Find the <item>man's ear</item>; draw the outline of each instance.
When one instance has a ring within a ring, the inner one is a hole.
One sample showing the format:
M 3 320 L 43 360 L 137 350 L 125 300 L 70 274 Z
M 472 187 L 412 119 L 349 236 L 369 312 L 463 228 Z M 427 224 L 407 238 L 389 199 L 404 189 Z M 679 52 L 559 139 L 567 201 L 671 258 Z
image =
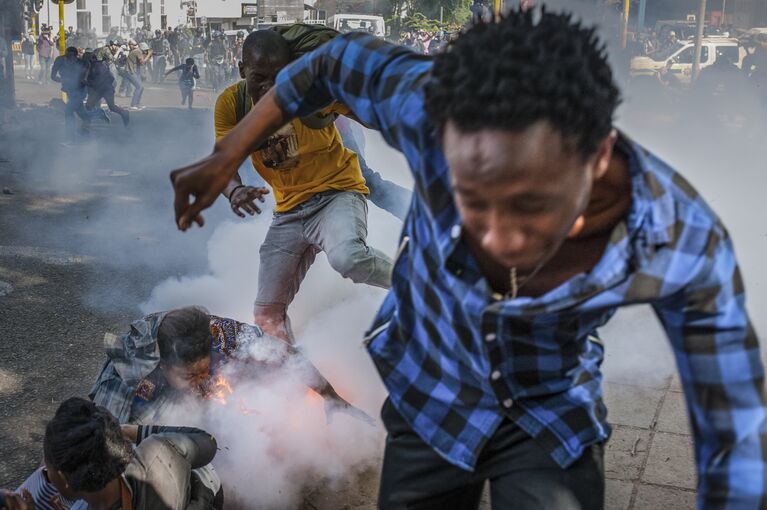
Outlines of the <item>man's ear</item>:
M 238 66 L 240 78 L 245 79 L 244 65 L 242 61 L 238 61 Z
M 617 131 L 613 129 L 607 137 L 600 142 L 596 153 L 593 157 L 593 176 L 594 180 L 599 180 L 607 172 L 612 158 L 614 146 L 617 140 Z

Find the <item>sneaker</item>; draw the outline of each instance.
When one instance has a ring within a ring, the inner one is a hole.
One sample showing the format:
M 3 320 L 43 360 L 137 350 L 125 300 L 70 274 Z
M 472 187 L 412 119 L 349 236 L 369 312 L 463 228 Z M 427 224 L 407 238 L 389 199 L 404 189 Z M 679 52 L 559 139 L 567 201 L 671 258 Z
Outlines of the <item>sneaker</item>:
M 101 118 L 108 124 L 111 124 L 111 120 L 108 114 L 102 109 L 100 109 L 101 114 Z

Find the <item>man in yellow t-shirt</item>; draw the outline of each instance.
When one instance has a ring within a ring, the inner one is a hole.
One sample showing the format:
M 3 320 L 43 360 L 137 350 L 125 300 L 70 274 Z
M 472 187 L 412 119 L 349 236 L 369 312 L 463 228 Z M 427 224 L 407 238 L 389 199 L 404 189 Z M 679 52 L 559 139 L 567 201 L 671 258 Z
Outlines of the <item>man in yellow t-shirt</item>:
M 262 178 L 272 187 L 276 202 L 274 218 L 261 248 L 258 291 L 254 309 L 254 320 L 268 333 L 292 341 L 287 309 L 317 253 L 324 250 L 331 266 L 343 276 L 356 282 L 388 289 L 392 265 L 391 258 L 367 245 L 367 205 L 365 197 L 369 192 L 361 173 L 357 155 L 343 146 L 340 135 L 331 119 L 327 122 L 321 117 L 294 120 L 269 139 L 252 154 L 253 165 Z M 286 41 L 280 34 L 272 31 L 257 31 L 250 34 L 244 42 L 240 73 L 245 82 L 245 89 L 239 84 L 232 85 L 219 96 L 215 109 L 215 127 L 218 140 L 238 123 L 238 94 L 246 90 L 249 101 L 256 102 L 272 87 L 278 72 L 290 62 L 290 50 Z M 232 210 L 240 217 L 261 213 L 256 203 L 268 192 L 267 188 L 245 186 L 236 174 L 223 193 L 229 200 Z M 325 115 L 347 112 L 345 108 L 336 105 L 325 111 Z

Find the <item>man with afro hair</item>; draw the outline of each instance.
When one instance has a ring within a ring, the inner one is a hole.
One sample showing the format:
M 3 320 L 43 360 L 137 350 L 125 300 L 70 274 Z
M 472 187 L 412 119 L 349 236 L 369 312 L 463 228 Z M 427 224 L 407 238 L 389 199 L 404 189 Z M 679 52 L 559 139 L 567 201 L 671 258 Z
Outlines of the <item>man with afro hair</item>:
M 476 508 L 485 482 L 489 480 L 493 509 L 599 509 L 604 503 L 603 445 L 611 433 L 601 390 L 603 347 L 595 333 L 620 307 L 641 303 L 652 304 L 674 349 L 694 433 L 700 507 L 711 508 L 760 508 L 765 502 L 767 434 L 763 368 L 757 339 L 746 313 L 744 291 L 730 237 L 714 212 L 679 174 L 612 126 L 620 95 L 596 32 L 566 14 L 517 10 L 494 22 L 474 24 L 436 58 L 427 57 L 363 34 L 346 34 L 281 71 L 274 86 L 206 159 L 172 173 L 178 227 L 184 230 L 211 204 L 252 148 L 291 119 L 309 114 L 337 100 L 406 156 L 415 180 L 415 196 L 405 223 L 389 292 L 367 336 L 366 344 L 390 395 L 381 413 L 388 432 L 379 496 L 380 509 Z

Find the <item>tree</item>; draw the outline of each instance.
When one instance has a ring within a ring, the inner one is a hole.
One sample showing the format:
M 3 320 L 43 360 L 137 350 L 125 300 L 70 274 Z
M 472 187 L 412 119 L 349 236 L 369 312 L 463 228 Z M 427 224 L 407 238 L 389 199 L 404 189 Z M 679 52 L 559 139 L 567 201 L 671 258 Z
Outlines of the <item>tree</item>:
M 433 30 L 437 28 L 440 16 L 440 8 L 442 7 L 443 20 L 444 24 L 461 25 L 467 22 L 471 18 L 469 9 L 473 0 L 383 0 L 380 4 L 384 9 L 385 17 L 387 17 L 387 26 L 392 26 L 392 37 L 398 37 L 401 30 L 406 27 L 422 26 L 425 30 Z

